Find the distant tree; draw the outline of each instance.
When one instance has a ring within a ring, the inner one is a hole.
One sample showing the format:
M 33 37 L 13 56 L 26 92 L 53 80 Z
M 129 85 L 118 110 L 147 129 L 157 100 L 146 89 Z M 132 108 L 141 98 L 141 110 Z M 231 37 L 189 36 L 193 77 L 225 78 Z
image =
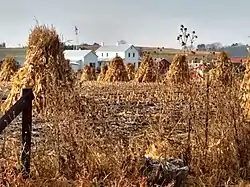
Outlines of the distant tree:
M 177 36 L 177 40 L 179 41 L 181 46 L 185 53 L 186 50 L 193 50 L 188 47 L 192 46 L 190 47 L 193 48 L 194 40 L 198 38 L 195 31 L 192 31 L 192 34 L 188 33 L 188 31 L 187 27 L 184 27 L 184 25 L 181 25 L 180 28 L 181 33 Z
M 206 45 L 204 44 L 198 44 L 197 47 L 198 52 L 199 51 L 203 51 L 206 50 Z
M 95 43 L 92 44 L 94 45 L 98 45 L 99 46 L 101 44 Z
M 126 44 L 128 43 L 124 40 L 121 40 L 117 42 L 120 44 Z

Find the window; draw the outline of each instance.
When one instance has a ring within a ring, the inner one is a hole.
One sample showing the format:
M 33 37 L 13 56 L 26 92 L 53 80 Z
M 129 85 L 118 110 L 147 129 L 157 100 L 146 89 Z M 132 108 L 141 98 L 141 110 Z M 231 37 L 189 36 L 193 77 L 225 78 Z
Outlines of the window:
M 130 57 L 130 53 L 128 53 L 128 57 Z
M 135 57 L 135 53 L 133 53 L 133 57 Z
M 108 53 L 106 55 L 108 58 Z
M 102 56 L 103 58 L 103 54 L 102 52 Z
M 116 53 L 116 57 L 118 57 L 118 53 Z

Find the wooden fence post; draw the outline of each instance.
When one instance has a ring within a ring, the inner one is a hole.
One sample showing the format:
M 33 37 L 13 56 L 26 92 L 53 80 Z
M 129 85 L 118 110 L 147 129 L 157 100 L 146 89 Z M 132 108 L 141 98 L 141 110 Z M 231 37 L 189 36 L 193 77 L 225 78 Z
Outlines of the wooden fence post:
M 22 141 L 21 154 L 21 158 L 22 170 L 24 177 L 27 177 L 29 175 L 30 169 L 30 162 L 31 144 L 31 139 L 32 121 L 32 102 L 33 96 L 32 89 L 30 88 L 26 88 L 22 90 L 22 94 L 23 96 L 27 94 L 29 94 L 29 96 L 25 98 L 26 107 L 23 109 L 22 114 Z

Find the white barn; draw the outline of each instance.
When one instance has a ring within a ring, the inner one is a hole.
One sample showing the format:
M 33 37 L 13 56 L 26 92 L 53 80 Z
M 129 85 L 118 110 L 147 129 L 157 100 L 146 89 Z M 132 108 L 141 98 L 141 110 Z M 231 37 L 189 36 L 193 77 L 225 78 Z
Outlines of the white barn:
M 94 51 L 90 50 L 65 50 L 64 53 L 65 59 L 68 59 L 73 70 L 79 70 L 83 69 L 84 65 L 88 65 L 95 68 L 95 69 L 98 68 L 98 57 Z
M 104 45 L 104 44 L 96 50 L 96 53 L 98 57 L 99 67 L 101 64 L 101 62 L 106 62 L 110 61 L 114 58 L 118 56 L 122 58 L 123 59 L 125 64 L 128 63 L 133 63 L 135 66 L 135 68 L 138 68 L 139 59 L 140 59 L 139 53 L 137 49 L 132 45 L 126 44 L 118 44 L 118 43 L 115 45 Z

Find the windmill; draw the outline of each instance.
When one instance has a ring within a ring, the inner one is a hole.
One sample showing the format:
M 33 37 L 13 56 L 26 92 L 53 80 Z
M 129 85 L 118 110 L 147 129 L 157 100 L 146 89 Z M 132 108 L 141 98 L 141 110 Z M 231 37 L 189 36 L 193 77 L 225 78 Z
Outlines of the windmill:
M 75 50 L 78 50 L 79 43 L 78 34 L 78 29 L 75 25 L 75 30 L 74 28 L 75 34 Z

